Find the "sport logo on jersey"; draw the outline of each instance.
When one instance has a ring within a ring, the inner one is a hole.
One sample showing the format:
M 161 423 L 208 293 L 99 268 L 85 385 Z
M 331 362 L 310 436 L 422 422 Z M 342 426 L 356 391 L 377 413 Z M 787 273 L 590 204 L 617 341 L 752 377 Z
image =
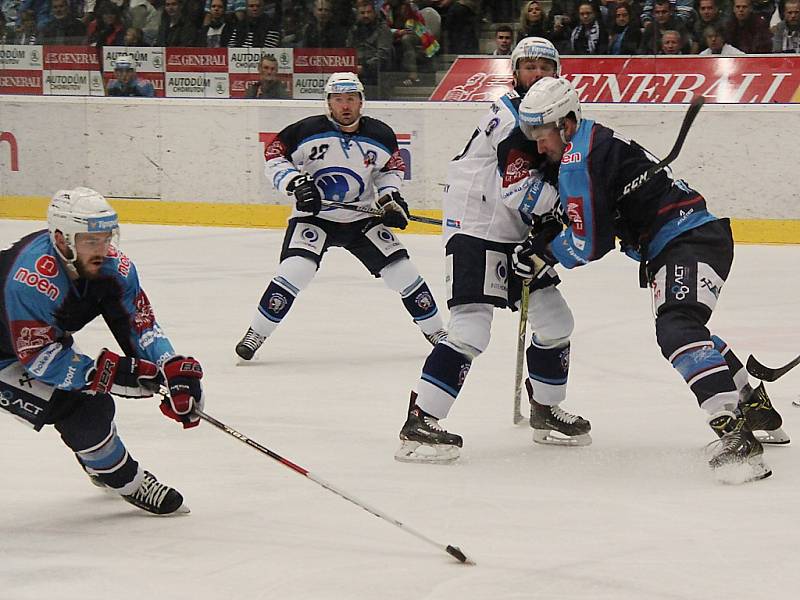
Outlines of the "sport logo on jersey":
M 567 202 L 567 215 L 570 225 L 576 234 L 583 236 L 585 235 L 584 200 L 582 197 L 568 197 Z
M 573 152 L 573 145 L 571 141 L 566 145 L 561 161 L 562 164 L 569 164 L 579 162 L 582 160 L 582 156 L 581 152 Z
M 55 258 L 50 255 L 44 255 L 38 258 L 35 264 L 36 271 L 41 275 L 48 278 L 53 277 L 58 274 L 58 265 Z
M 503 178 L 503 187 L 508 187 L 528 177 L 531 161 L 530 156 L 513 148 L 509 153 Z
M 140 291 L 134 302 L 135 309 L 135 313 L 133 317 L 134 328 L 140 336 L 146 331 L 153 328 L 155 323 L 155 319 L 151 304 L 144 291 Z
M 55 341 L 54 328 L 43 322 L 37 321 L 11 321 L 11 331 L 14 342 L 14 348 L 17 355 L 23 363 L 26 363 L 43 348 L 49 345 Z

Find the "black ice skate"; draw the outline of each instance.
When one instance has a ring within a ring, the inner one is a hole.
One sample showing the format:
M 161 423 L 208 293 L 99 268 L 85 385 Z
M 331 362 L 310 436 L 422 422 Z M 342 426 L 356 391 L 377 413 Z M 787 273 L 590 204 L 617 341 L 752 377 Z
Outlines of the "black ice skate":
M 754 389 L 747 383 L 741 391 L 738 408 L 745 419 L 747 426 L 762 444 L 782 445 L 790 443 L 790 438 L 782 428 L 782 417 L 772 405 L 762 382 Z M 759 431 L 764 433 L 754 434 Z
M 247 332 L 236 346 L 235 350 L 237 355 L 244 360 L 248 361 L 252 359 L 256 351 L 259 349 L 266 339 L 266 337 L 259 334 L 251 328 L 248 328 Z
M 148 512 L 159 515 L 167 515 L 175 513 L 190 513 L 189 508 L 184 505 L 182 495 L 176 490 L 159 482 L 150 472 L 145 471 L 141 485 L 133 494 L 121 496 L 124 500 Z
M 712 452 L 709 464 L 714 471 L 717 479 L 724 483 L 736 484 L 763 479 L 770 476 L 773 472 L 762 462 L 763 447 L 749 429 L 744 418 L 729 411 L 723 411 L 712 416 L 709 425 L 721 439 L 709 445 Z
M 567 412 L 558 406 L 549 406 L 538 403 L 533 397 L 533 391 L 530 381 L 526 379 L 525 384 L 531 406 L 530 419 L 530 425 L 534 430 L 533 441 L 537 443 L 554 445 L 575 446 L 586 446 L 591 444 L 592 440 L 590 434 L 591 426 L 589 421 L 579 416 Z
M 412 391 L 408 417 L 399 434 L 401 445 L 395 454 L 395 459 L 402 462 L 417 462 L 445 464 L 455 461 L 459 456 L 459 450 L 463 443 L 461 436 L 447 432 L 439 423 L 437 419 L 421 410 L 415 403 L 417 394 Z
M 425 338 L 432 346 L 436 346 L 438 343 L 447 339 L 447 331 L 444 329 L 440 329 L 430 334 L 422 332 Z

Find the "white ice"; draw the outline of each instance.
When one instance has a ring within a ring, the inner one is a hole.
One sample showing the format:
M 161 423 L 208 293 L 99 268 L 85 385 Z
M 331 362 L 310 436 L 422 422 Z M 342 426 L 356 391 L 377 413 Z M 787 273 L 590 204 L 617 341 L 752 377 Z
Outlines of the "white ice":
M 796 445 L 800 444 L 800 408 L 793 407 L 800 369 L 767 387 L 795 444 L 765 450 L 774 477 L 741 486 L 718 485 L 707 468 L 702 447 L 714 438 L 686 385 L 661 356 L 655 341 L 648 292 L 638 289 L 636 264 L 617 253 L 584 269 L 563 273 L 563 290 L 577 318 L 567 408 L 592 420 L 594 444 L 581 449 L 533 446 L 529 427 L 511 425 L 517 314 L 497 310 L 490 349 L 475 362 L 462 394 L 444 425 L 465 437 L 461 460 L 451 466 L 400 464 L 393 459 L 409 396 L 429 348 L 395 296 L 343 250 L 330 251 L 317 277 L 252 364 L 237 367 L 233 351 L 277 262 L 283 231 L 124 226 L 122 248 L 134 260 L 158 318 L 179 352 L 195 355 L 204 365 L 207 412 L 276 452 L 442 544 L 458 545 L 478 566 L 463 566 L 441 551 L 349 503 L 206 423 L 187 432 L 162 416 L 153 401 L 118 400 L 117 422 L 122 438 L 142 465 L 182 492 L 193 512 L 187 517 L 155 518 L 92 486 L 51 427 L 36 434 L 13 419 L 0 415 L 0 600 L 287 599 L 501 599 L 578 598 L 618 600 L 793 598 L 800 592 L 800 478 Z M 737 246 L 735 265 L 711 324 L 745 359 L 751 352 L 768 365 L 783 364 L 799 352 L 798 246 Z M 402 237 L 440 302 L 444 303 L 443 256 L 438 237 L 407 235 Z M 83 351 L 91 355 L 113 342 L 100 318 L 76 336 Z M 0 247 L 43 223 L 0 221 Z

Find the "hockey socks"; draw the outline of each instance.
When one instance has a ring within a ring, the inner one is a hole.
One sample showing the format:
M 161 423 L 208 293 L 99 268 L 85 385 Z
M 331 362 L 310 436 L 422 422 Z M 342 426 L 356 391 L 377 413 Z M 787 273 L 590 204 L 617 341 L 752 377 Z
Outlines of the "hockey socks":
M 141 478 L 138 474 L 138 464 L 128 453 L 123 443 L 117 434 L 115 426 L 112 422 L 111 430 L 107 437 L 101 442 L 95 446 L 76 452 L 76 456 L 89 475 L 94 475 L 104 484 L 118 493 L 123 494 L 130 494 L 138 488 L 141 482 Z
M 447 341 L 436 345 L 431 352 L 423 367 L 421 378 L 417 387 L 418 396 L 415 404 L 424 411 L 437 419 L 445 418 L 456 399 L 463 385 L 470 368 L 471 361 L 468 357 L 449 346 Z
M 748 383 L 748 374 L 739 358 L 727 344 L 726 342 L 716 335 L 712 335 L 711 339 L 715 348 L 724 358 L 738 390 L 742 390 Z
M 549 347 L 541 346 L 534 335 L 526 353 L 529 378 L 532 386 L 533 397 L 541 404 L 553 406 L 557 405 L 565 399 L 569 368 L 570 344 Z
M 711 341 L 702 340 L 687 344 L 675 350 L 668 358 L 675 369 L 679 372 L 695 395 L 701 407 L 712 413 L 724 407 L 735 408 L 738 402 L 738 393 L 726 360 L 714 346 Z
M 272 280 L 262 296 L 258 308 L 259 314 L 268 320 L 272 325 L 268 323 L 254 323 L 258 327 L 252 327 L 260 334 L 266 337 L 274 330 L 290 310 L 292 305 L 298 294 L 299 290 L 282 277 L 277 277 Z

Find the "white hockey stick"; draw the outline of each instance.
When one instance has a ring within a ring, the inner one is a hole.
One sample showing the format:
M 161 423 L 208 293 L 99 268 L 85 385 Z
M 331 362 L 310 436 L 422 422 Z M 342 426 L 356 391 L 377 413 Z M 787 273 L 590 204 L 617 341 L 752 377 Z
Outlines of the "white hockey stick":
M 524 369 L 525 347 L 527 328 L 528 307 L 530 296 L 530 279 L 524 279 L 520 303 L 520 319 L 518 331 L 514 393 L 514 402 L 513 423 L 516 425 L 523 421 L 524 417 L 521 413 L 521 398 L 524 376 Z

